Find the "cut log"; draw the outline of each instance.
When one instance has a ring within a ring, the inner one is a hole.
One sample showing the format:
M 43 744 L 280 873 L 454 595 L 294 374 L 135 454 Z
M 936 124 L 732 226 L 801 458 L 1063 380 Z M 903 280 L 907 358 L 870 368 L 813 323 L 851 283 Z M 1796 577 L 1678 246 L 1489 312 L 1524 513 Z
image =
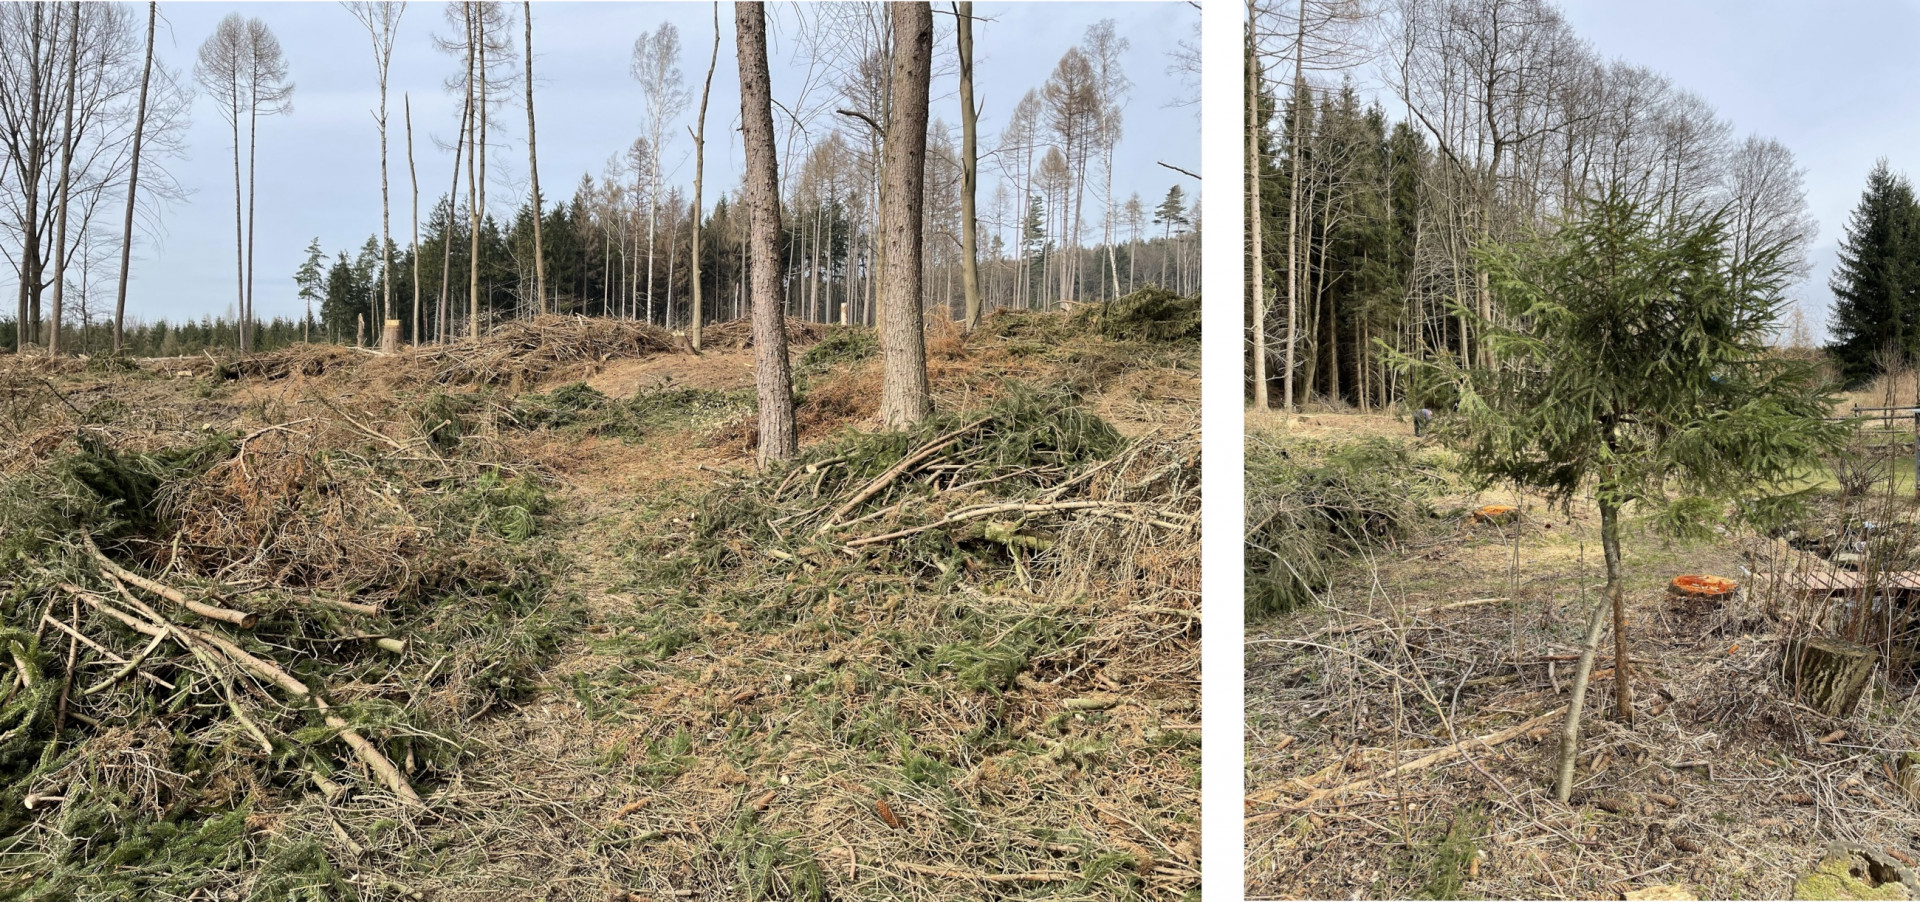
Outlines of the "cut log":
M 1783 678 L 1802 702 L 1825 715 L 1840 718 L 1850 715 L 1856 707 L 1877 662 L 1877 655 L 1868 647 L 1832 638 L 1816 637 L 1789 640 L 1783 658 Z

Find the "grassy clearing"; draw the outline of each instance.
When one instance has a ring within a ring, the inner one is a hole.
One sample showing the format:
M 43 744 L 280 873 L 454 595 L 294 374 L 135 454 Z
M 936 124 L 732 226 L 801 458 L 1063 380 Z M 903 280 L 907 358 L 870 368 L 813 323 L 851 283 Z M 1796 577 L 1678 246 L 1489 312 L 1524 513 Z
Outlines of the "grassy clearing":
M 582 382 L 623 355 L 660 355 L 647 331 L 540 322 L 463 355 L 429 348 L 380 358 L 305 349 L 221 363 L 178 361 L 131 371 L 78 361 L 0 359 L 10 430 L 0 453 L 0 663 L 0 843 L 0 898 L 482 899 L 988 897 L 1184 899 L 1198 895 L 1197 359 L 1182 343 L 1105 337 L 1092 325 L 1024 320 L 1052 343 L 1015 352 L 997 316 L 980 335 L 936 335 L 932 369 L 941 418 L 917 433 L 880 434 L 861 428 L 877 378 L 868 332 L 834 329 L 804 370 L 803 461 L 765 474 L 750 471 L 746 337 L 723 331 L 687 366 L 740 373 L 737 383 L 659 384 L 613 397 Z M 130 673 L 84 698 L 151 641 L 61 586 L 230 642 L 209 661 L 166 639 Z M 203 619 L 135 586 L 136 610 L 84 549 L 83 532 L 117 565 L 202 601 L 258 615 L 251 629 Z M 275 663 L 320 694 L 345 727 L 268 679 L 231 668 L 242 653 Z M 362 736 L 422 798 L 409 805 L 343 737 Z M 879 474 L 954 430 L 962 435 L 839 512 Z M 1092 376 L 1075 370 L 1090 359 L 1133 361 Z M 39 620 L 44 614 L 90 638 L 104 653 Z
M 1898 751 L 1920 747 L 1920 697 L 1902 667 L 1882 668 L 1857 712 L 1841 720 L 1794 706 L 1776 675 L 1783 639 L 1810 622 L 1845 633 L 1844 606 L 1810 606 L 1770 574 L 1787 545 L 1816 556 L 1865 544 L 1876 567 L 1913 567 L 1914 508 L 1904 489 L 1882 481 L 1864 495 L 1825 491 L 1765 537 L 1738 530 L 1692 541 L 1664 538 L 1651 522 L 1631 522 L 1625 544 L 1637 722 L 1631 727 L 1612 715 L 1612 674 L 1603 671 L 1591 687 L 1573 805 L 1553 803 L 1551 778 L 1560 720 L 1551 716 L 1507 741 L 1303 806 L 1309 792 L 1362 780 L 1470 737 L 1489 736 L 1551 713 L 1564 703 L 1584 618 L 1604 580 L 1595 513 L 1585 499 L 1565 511 L 1504 491 L 1475 497 L 1452 477 L 1447 456 L 1412 439 L 1410 427 L 1386 417 L 1313 415 L 1287 429 L 1268 422 L 1250 437 L 1249 510 L 1292 509 L 1321 527 L 1311 549 L 1325 563 L 1317 589 L 1248 623 L 1248 891 L 1251 895 L 1326 898 L 1557 898 L 1611 895 L 1657 883 L 1681 883 L 1703 898 L 1781 898 L 1833 840 L 1844 838 L 1912 857 L 1920 818 L 1889 774 Z M 1748 584 L 1738 600 L 1720 605 L 1685 604 L 1664 593 L 1666 581 L 1682 572 L 1728 575 Z M 1480 504 L 1514 504 L 1521 515 L 1513 524 L 1476 523 L 1470 512 Z M 1860 637 L 1889 654 L 1906 640 L 1868 629 Z

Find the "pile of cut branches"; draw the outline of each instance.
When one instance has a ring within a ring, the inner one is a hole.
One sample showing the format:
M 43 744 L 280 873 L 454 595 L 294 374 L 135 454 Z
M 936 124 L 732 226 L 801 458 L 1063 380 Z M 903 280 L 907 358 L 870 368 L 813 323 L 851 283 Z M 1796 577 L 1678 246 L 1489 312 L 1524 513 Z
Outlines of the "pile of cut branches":
M 794 463 L 718 485 L 635 549 L 635 590 L 656 599 L 638 606 L 620 679 L 661 686 L 644 720 L 607 713 L 641 748 L 678 750 L 660 765 L 671 780 L 687 762 L 735 762 L 737 791 L 675 795 L 629 817 L 649 838 L 642 848 L 601 851 L 637 875 L 666 871 L 689 876 L 641 888 L 727 895 L 742 880 L 847 898 L 980 897 L 1016 883 L 1043 886 L 1062 898 L 1178 898 L 1197 889 L 1197 829 L 1181 812 L 1197 804 L 1199 542 L 1199 446 L 1194 433 L 1126 438 L 1068 396 L 1016 388 L 987 408 L 939 415 L 911 431 L 843 434 L 811 448 Z M 670 826 L 689 823 L 780 839 L 781 856 L 749 860 Z M 777 728 L 779 755 L 700 737 Z
M 0 897 L 65 898 L 78 886 L 114 886 L 127 897 L 184 896 L 203 888 L 271 895 L 277 879 L 315 886 L 338 877 L 316 849 L 263 848 L 235 851 L 233 829 L 256 806 L 313 789 L 365 805 L 421 810 L 464 754 L 457 727 L 523 692 L 575 622 L 570 606 L 549 603 L 552 562 L 524 545 L 545 495 L 538 481 L 487 461 L 484 442 L 434 444 L 428 416 L 369 423 L 326 404 L 330 412 L 241 434 L 210 432 L 191 442 L 140 450 L 108 430 L 81 426 L 48 464 L 0 482 L 0 845 Z

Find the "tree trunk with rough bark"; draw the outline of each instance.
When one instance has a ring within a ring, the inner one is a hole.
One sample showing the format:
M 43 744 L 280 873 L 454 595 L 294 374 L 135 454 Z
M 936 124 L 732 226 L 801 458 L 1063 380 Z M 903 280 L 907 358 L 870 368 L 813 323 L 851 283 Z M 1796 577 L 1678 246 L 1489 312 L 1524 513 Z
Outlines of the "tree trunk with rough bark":
M 978 180 L 977 111 L 973 96 L 973 47 L 971 23 L 973 4 L 970 0 L 955 3 L 956 26 L 960 64 L 959 88 L 963 133 L 962 156 L 962 272 L 965 300 L 963 326 L 968 333 L 978 326 L 981 315 L 981 295 L 978 270 L 976 199 Z
M 931 412 L 924 337 L 922 249 L 925 159 L 932 47 L 932 16 L 929 2 L 903 2 L 890 5 L 894 35 L 891 112 L 884 154 L 882 209 L 883 271 L 887 285 L 878 335 L 883 357 L 883 381 L 880 415 L 889 428 L 902 428 L 919 423 Z
M 798 449 L 784 318 L 785 301 L 779 261 L 781 222 L 776 150 L 771 111 L 771 90 L 767 54 L 764 3 L 740 2 L 735 5 L 744 146 L 747 159 L 746 187 L 749 212 L 749 245 L 751 250 L 752 328 L 755 346 L 759 433 L 757 459 L 762 466 L 794 457 Z

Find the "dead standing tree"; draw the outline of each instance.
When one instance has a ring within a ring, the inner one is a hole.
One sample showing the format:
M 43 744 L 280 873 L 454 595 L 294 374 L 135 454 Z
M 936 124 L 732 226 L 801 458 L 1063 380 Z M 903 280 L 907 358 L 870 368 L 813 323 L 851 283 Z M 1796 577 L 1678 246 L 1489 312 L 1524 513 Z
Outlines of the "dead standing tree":
M 931 411 L 925 349 L 922 259 L 924 188 L 933 31 L 931 5 L 923 1 L 891 4 L 894 39 L 891 112 L 885 145 L 881 214 L 884 268 L 887 288 L 883 296 L 884 315 L 880 317 L 879 340 L 883 356 L 883 382 L 880 415 L 889 428 L 904 428 L 921 422 Z
M 525 85 L 528 132 L 529 169 L 531 184 L 531 203 L 534 244 L 535 293 L 535 313 L 546 312 L 546 269 L 542 231 L 543 205 L 539 187 L 534 103 L 533 52 L 531 20 L 532 16 L 531 0 L 523 0 Z M 558 313 L 557 298 L 552 312 Z
M 685 109 L 690 99 L 682 84 L 682 74 L 678 66 L 680 47 L 678 32 L 672 23 L 663 23 L 654 32 L 642 34 L 634 43 L 631 70 L 634 77 L 640 82 L 647 107 L 647 147 L 649 152 L 645 160 L 649 193 L 646 240 L 647 269 L 644 283 L 647 321 L 654 321 L 654 290 L 657 228 L 661 186 L 664 181 L 661 170 L 662 150 L 669 126 Z
M 387 127 L 387 95 L 388 75 L 398 23 L 405 10 L 405 2 L 357 0 L 344 5 L 367 30 L 372 43 L 380 97 L 379 106 L 375 116 L 380 138 L 381 189 L 382 197 L 382 328 L 381 349 L 390 354 L 398 348 L 401 322 L 394 308 L 392 277 Z
M 762 465 L 793 458 L 798 450 L 784 318 L 785 301 L 780 269 L 780 200 L 775 139 L 773 128 L 764 3 L 740 2 L 735 7 L 744 146 L 747 159 L 746 183 L 752 293 L 752 325 L 756 358 L 756 388 L 759 410 L 758 462 Z
M 144 59 L 134 133 L 122 237 L 121 262 L 117 288 L 113 330 L 113 354 L 118 355 L 122 352 L 127 288 L 130 269 L 134 219 L 136 209 L 139 171 L 147 122 L 149 93 L 153 64 L 154 41 L 157 19 L 157 0 L 150 0 Z
M 692 249 L 691 258 L 692 305 L 690 329 L 690 344 L 695 353 L 702 349 L 702 332 L 704 324 L 703 291 L 701 279 L 702 192 L 704 168 L 704 136 L 707 110 L 720 42 L 718 0 L 714 4 L 714 38 L 708 71 L 704 82 L 696 127 L 693 131 L 695 151 L 694 191 L 692 202 Z

